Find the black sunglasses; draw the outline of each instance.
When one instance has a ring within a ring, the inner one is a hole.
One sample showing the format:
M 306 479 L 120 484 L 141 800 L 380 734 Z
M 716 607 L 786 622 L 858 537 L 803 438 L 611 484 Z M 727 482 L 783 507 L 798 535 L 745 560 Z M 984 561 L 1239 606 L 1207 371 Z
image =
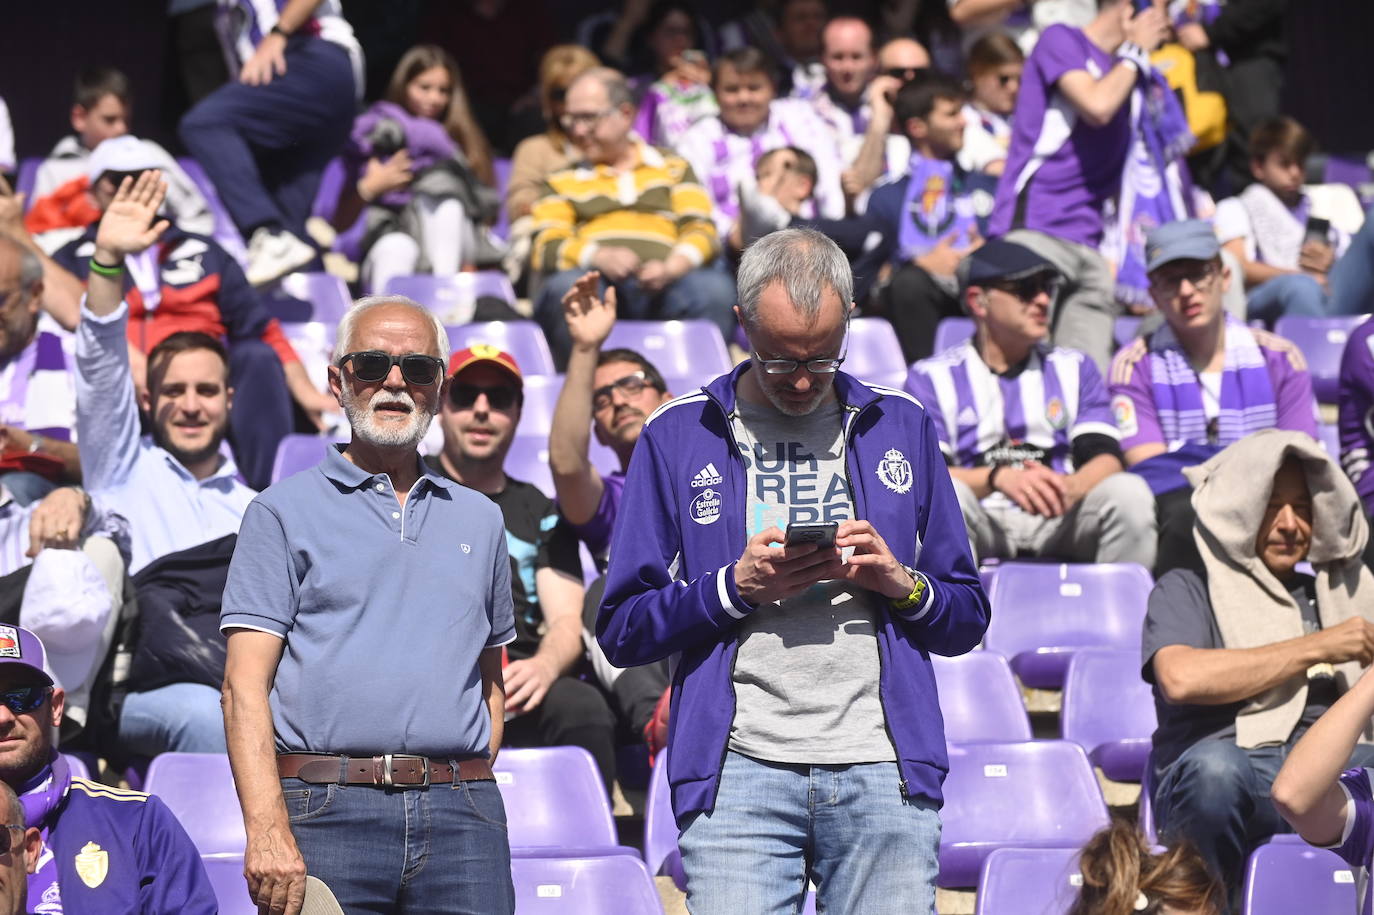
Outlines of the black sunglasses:
M 1061 284 L 1059 275 L 1042 272 L 1024 278 L 988 283 L 989 287 L 1012 295 L 1024 302 L 1030 302 L 1043 292 L 1047 293 L 1051 300 L 1055 299 Z
M 891 67 L 883 70 L 881 74 L 906 82 L 910 82 L 920 74 L 927 72 L 929 68 L 925 67 Z
M 509 410 L 517 403 L 518 393 L 514 387 L 507 385 L 483 386 L 455 382 L 451 385 L 449 397 L 452 405 L 455 409 L 469 409 L 475 404 L 479 396 L 485 394 L 488 405 L 491 409 L 500 411 Z
M 42 706 L 52 692 L 53 686 L 33 685 L 0 692 L 0 702 L 15 715 L 26 714 L 32 712 Z
M 337 362 L 340 367 L 352 359 L 354 378 L 365 383 L 382 382 L 390 373 L 392 366 L 399 365 L 404 379 L 410 384 L 424 386 L 432 384 L 441 377 L 444 367 L 444 360 L 421 354 L 394 355 L 380 351 L 373 350 L 348 353 Z

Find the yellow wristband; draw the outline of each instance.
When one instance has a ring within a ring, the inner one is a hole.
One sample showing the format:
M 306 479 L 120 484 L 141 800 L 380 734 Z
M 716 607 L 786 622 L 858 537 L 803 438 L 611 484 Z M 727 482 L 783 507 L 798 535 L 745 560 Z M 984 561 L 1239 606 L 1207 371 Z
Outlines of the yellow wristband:
M 913 576 L 913 588 L 905 598 L 891 600 L 890 604 L 894 609 L 901 610 L 909 609 L 919 604 L 924 594 L 927 584 L 924 576 L 912 569 L 906 569 Z

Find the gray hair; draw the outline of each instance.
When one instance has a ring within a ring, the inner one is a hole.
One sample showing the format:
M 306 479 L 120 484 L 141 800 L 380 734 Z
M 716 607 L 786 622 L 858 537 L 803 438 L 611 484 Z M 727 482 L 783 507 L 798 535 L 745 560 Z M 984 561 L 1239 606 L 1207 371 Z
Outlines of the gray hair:
M 820 310 L 822 297 L 828 289 L 839 296 L 844 314 L 848 315 L 853 296 L 853 277 L 849 262 L 837 244 L 824 234 L 809 228 L 788 228 L 768 234 L 751 245 L 742 256 L 737 275 L 738 303 L 743 323 L 750 326 L 755 324 L 758 302 L 764 290 L 777 281 L 783 283 L 788 299 L 801 314 L 814 319 Z
M 342 357 L 351 351 L 352 338 L 357 321 L 365 313 L 381 305 L 397 304 L 409 307 L 421 313 L 431 324 L 435 334 L 436 356 L 446 362 L 450 354 L 448 337 L 446 329 L 438 315 L 413 299 L 399 295 L 373 295 L 358 299 L 345 314 L 339 324 L 332 362 L 337 365 Z
M 26 825 L 26 815 L 22 804 L 12 786 L 5 782 L 0 782 L 0 786 L 3 786 L 3 793 L 6 810 L 7 822 L 3 825 L 16 825 L 21 827 Z
M 591 68 L 577 76 L 569 86 L 568 90 L 581 81 L 591 79 L 601 84 L 607 94 L 608 102 L 614 108 L 634 104 L 634 97 L 625 77 L 620 71 L 604 66 Z
M 17 241 L 7 236 L 0 235 L 0 244 L 9 249 L 16 255 L 19 261 L 19 285 L 22 290 L 29 291 L 43 279 L 43 270 L 41 261 L 37 254 Z

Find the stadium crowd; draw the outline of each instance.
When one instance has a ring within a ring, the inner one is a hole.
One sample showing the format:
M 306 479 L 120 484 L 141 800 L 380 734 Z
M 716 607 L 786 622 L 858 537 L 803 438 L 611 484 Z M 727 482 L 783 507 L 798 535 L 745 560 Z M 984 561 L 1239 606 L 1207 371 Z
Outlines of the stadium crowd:
M 27 128 L 0 107 L 0 748 L 7 841 L 21 872 L 2 876 L 4 911 L 215 911 L 214 891 L 189 836 L 157 799 L 72 774 L 68 753 L 136 773 L 161 753 L 228 753 L 244 814 L 246 894 L 266 912 L 298 912 L 312 874 L 350 911 L 513 911 L 505 814 L 491 764 L 502 747 L 580 746 L 593 758 L 608 796 L 637 757 L 667 764 L 691 912 L 797 911 L 811 881 L 822 912 L 934 911 L 947 750 L 931 659 L 978 649 L 992 614 L 984 582 L 1014 559 L 1137 564 L 1154 577 L 1138 649 L 1159 720 L 1142 787 L 1164 850 L 1118 821 L 1084 848 L 1076 912 L 1239 912 L 1250 852 L 1290 832 L 1367 868 L 1374 844 L 1370 779 L 1374 594 L 1374 318 L 1374 228 L 1356 187 L 1313 179 L 1314 137 L 1277 106 L 1285 51 L 1282 0 L 961 0 L 859 4 L 775 0 L 719 11 L 670 0 L 630 0 L 563 25 L 536 0 L 419 4 L 415 43 L 379 72 L 338 0 L 172 1 L 187 107 L 171 151 L 145 137 L 118 54 L 73 68 L 69 132 L 41 160 L 14 156 Z M 680 320 L 706 333 L 669 365 L 636 325 Z M 1296 325 L 1350 336 L 1318 386 Z M 884 337 L 886 363 L 861 355 L 856 321 Z M 530 346 L 502 342 L 512 321 L 535 330 Z M 304 436 L 319 444 L 309 462 L 289 457 Z

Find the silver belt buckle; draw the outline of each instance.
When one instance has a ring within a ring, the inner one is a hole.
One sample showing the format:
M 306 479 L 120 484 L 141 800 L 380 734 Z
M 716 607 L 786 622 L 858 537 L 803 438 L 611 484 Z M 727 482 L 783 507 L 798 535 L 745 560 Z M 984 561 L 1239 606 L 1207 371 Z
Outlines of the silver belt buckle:
M 382 787 L 395 787 L 394 776 L 394 761 L 397 755 L 391 754 L 384 754 L 383 758 Z M 400 787 L 429 787 L 431 783 L 428 759 L 417 755 L 402 754 L 401 759 L 413 759 L 420 762 L 423 779 L 421 783 L 403 785 Z

